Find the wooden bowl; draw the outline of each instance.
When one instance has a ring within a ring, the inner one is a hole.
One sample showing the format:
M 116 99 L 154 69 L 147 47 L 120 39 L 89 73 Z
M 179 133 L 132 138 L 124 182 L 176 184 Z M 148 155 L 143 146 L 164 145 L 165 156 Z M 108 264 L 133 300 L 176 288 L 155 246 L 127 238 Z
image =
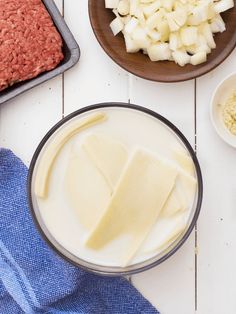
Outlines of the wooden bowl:
M 236 0 L 234 8 L 222 14 L 222 16 L 226 24 L 226 32 L 215 34 L 216 47 L 208 57 L 207 62 L 197 66 L 188 65 L 181 67 L 173 62 L 167 61 L 155 62 L 151 62 L 149 58 L 141 52 L 133 54 L 130 54 L 126 52 L 123 34 L 120 34 L 115 37 L 112 32 L 109 25 L 115 17 L 111 10 L 105 8 L 105 0 L 89 0 L 89 14 L 92 27 L 98 41 L 107 54 L 119 65 L 126 70 L 131 73 L 142 78 L 154 81 L 165 82 L 176 82 L 189 80 L 200 76 L 212 70 L 225 60 L 233 50 L 236 45 Z

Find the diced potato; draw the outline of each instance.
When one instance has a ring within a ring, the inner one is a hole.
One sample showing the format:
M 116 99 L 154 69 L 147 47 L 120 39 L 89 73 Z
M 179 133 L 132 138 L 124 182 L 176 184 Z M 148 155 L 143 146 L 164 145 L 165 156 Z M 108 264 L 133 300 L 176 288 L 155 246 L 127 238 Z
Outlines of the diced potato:
M 161 40 L 161 35 L 158 31 L 154 30 L 151 30 L 147 28 L 148 29 L 145 29 L 147 34 L 153 42 L 156 42 Z
M 120 0 L 120 1 L 117 8 L 119 14 L 122 15 L 128 15 L 130 10 L 130 7 L 129 0 Z
M 187 53 L 193 55 L 196 53 L 198 48 L 197 49 L 197 45 L 193 45 L 189 46 L 185 46 L 184 48 L 185 48 Z
M 139 24 L 143 27 L 147 26 L 146 25 L 146 22 L 143 11 L 139 8 L 135 11 L 135 12 L 134 16 L 139 20 Z
M 136 10 L 139 8 L 139 0 L 129 0 L 130 4 L 130 14 L 131 16 L 135 15 Z
M 177 24 L 181 27 L 184 26 L 187 20 L 187 10 L 184 8 L 180 8 L 175 11 L 174 19 Z
M 108 9 L 117 9 L 118 5 L 120 0 L 105 0 L 105 7 Z
M 234 7 L 234 1 L 232 0 L 221 0 L 215 3 L 215 7 L 214 8 L 216 13 L 220 13 L 228 10 Z
M 154 2 L 149 5 L 144 7 L 143 11 L 146 17 L 148 17 L 155 13 L 161 6 L 161 1 L 159 0 L 155 0 Z
M 209 20 L 215 17 L 216 14 L 214 6 L 214 3 L 211 2 L 209 5 L 208 12 L 208 20 Z
M 191 55 L 190 62 L 193 65 L 197 65 L 203 63 L 207 61 L 207 56 L 206 52 L 202 51 L 203 52 L 199 52 L 195 54 L 192 57 Z
M 171 51 L 168 44 L 166 43 L 159 43 L 152 45 L 147 49 L 147 50 L 149 58 L 150 56 L 151 61 L 158 61 L 169 60 L 171 56 Z
M 134 53 L 140 50 L 145 54 L 148 54 L 152 61 L 167 60 L 175 61 L 179 65 L 183 66 L 188 63 L 197 64 L 204 62 L 206 55 L 210 53 L 216 46 L 214 38 L 214 33 L 225 32 L 226 26 L 221 16 L 221 12 L 228 10 L 234 6 L 234 0 L 104 0 L 107 8 L 113 9 L 113 13 L 116 15 L 116 19 L 111 23 L 111 28 L 115 36 L 122 30 L 125 40 L 127 52 Z
M 135 53 L 139 51 L 140 49 L 140 48 L 135 41 L 131 38 L 130 34 L 126 33 L 124 33 L 125 43 L 126 47 L 126 51 L 129 53 Z
M 206 3 L 202 3 L 198 6 L 194 7 L 191 14 L 188 18 L 188 24 L 191 25 L 195 26 L 200 24 L 208 20 L 209 4 L 206 0 Z
M 193 26 L 188 26 L 190 27 L 185 27 L 181 29 L 180 34 L 183 45 L 188 46 L 194 45 L 196 43 L 198 36 L 198 28 Z
M 146 19 L 146 24 L 148 28 L 153 29 L 158 27 L 158 26 L 162 21 L 163 17 L 163 13 L 159 11 L 148 17 L 147 21 Z
M 196 49 L 194 53 L 202 52 L 203 51 L 207 53 L 208 55 L 211 51 L 211 49 L 208 45 L 205 37 L 201 34 L 199 36 L 198 34 L 198 39 L 196 45 Z
M 150 46 L 151 42 L 146 33 L 144 29 L 143 28 L 138 26 L 138 28 L 137 26 L 133 32 L 132 32 L 131 36 L 134 41 L 136 44 L 136 45 L 140 47 L 140 49 L 143 48 L 148 48 Z
M 125 25 L 124 29 L 126 33 L 131 34 L 137 26 L 138 26 L 139 22 L 137 18 L 132 17 L 130 21 Z
M 164 9 L 165 7 L 166 11 L 171 12 L 175 1 L 173 0 L 162 0 L 161 3 Z
M 182 44 L 179 33 L 178 32 L 176 33 L 172 33 L 170 34 L 169 43 L 170 49 L 174 51 L 180 48 L 181 46 L 182 48 Z
M 161 35 L 161 41 L 166 42 L 164 41 L 168 41 L 170 33 L 169 25 L 168 25 L 167 21 L 162 21 L 158 26 L 157 28 Z
M 210 25 L 207 23 L 203 23 L 202 25 L 201 23 L 200 30 L 201 34 L 204 35 L 205 38 L 209 47 L 212 49 L 216 48 L 216 46 L 213 36 Z
M 111 11 L 115 14 L 116 17 L 120 17 L 120 16 L 117 9 L 116 8 Z
M 143 48 L 142 50 L 143 54 L 147 55 L 148 53 L 147 52 L 147 48 Z
M 174 60 L 178 65 L 183 66 L 184 66 L 190 62 L 190 57 L 186 51 L 177 50 L 173 52 L 172 51 L 172 55 Z
M 115 37 L 120 31 L 121 33 L 122 29 L 123 31 L 124 25 L 121 20 L 121 19 L 117 17 L 111 22 L 110 26 L 112 31 Z
M 124 25 L 124 26 L 131 20 L 131 16 L 129 15 L 121 17 L 120 18 L 122 21 Z
M 206 44 L 201 44 L 203 45 L 197 46 L 196 53 L 204 51 L 202 52 L 206 52 L 206 54 L 212 53 L 211 52 L 211 48 Z
M 174 18 L 175 12 L 170 12 L 172 13 L 168 13 L 166 16 L 169 28 L 171 32 L 174 32 L 179 30 L 180 28 L 180 27 L 177 23 Z
M 223 32 L 227 29 L 226 28 L 225 24 L 221 16 L 219 14 L 217 15 L 212 19 L 210 24 L 211 30 L 214 33 Z

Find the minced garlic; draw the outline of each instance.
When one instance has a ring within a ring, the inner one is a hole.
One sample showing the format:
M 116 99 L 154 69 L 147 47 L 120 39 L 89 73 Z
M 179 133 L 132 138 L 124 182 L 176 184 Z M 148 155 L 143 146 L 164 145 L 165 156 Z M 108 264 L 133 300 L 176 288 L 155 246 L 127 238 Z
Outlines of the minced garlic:
M 236 135 L 236 89 L 227 100 L 222 109 L 223 120 L 225 125 L 230 132 L 234 135 Z

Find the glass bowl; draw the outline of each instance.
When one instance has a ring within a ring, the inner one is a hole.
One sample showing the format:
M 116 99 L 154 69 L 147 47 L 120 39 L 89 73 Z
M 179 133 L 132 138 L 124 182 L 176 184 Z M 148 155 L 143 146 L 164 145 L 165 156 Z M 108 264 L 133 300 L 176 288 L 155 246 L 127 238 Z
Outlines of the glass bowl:
M 55 125 L 45 136 L 36 150 L 32 159 L 29 171 L 28 180 L 28 198 L 32 216 L 38 229 L 45 240 L 53 250 L 70 263 L 91 272 L 103 275 L 112 276 L 129 275 L 145 271 L 165 261 L 177 251 L 189 237 L 195 225 L 199 215 L 201 207 L 203 194 L 203 185 L 201 171 L 197 158 L 194 151 L 188 141 L 178 128 L 165 118 L 157 113 L 146 108 L 135 105 L 123 103 L 102 103 L 83 108 L 74 112 Z M 195 168 L 195 172 L 197 183 L 197 190 L 196 195 L 189 219 L 187 227 L 183 233 L 171 244 L 155 256 L 142 262 L 125 267 L 111 267 L 98 265 L 79 258 L 70 252 L 59 243 L 52 235 L 46 226 L 41 216 L 33 189 L 35 171 L 39 157 L 46 144 L 58 129 L 62 127 L 71 120 L 81 115 L 95 111 L 108 109 L 109 108 L 121 108 L 138 111 L 155 119 L 156 119 L 172 132 L 174 136 L 178 139 L 187 150 L 193 161 Z

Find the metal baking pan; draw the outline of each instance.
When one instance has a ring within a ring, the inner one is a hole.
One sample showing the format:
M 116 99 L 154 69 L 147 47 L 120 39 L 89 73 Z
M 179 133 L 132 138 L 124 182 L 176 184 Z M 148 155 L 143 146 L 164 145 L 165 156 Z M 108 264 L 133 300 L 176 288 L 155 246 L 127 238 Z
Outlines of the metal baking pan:
M 57 7 L 53 0 L 42 0 L 51 17 L 56 27 L 62 38 L 63 42 L 63 50 L 64 58 L 62 62 L 54 69 L 50 71 L 43 73 L 36 77 L 32 79 L 15 84 L 12 86 L 7 88 L 0 93 L 0 104 L 1 104 L 34 87 L 42 83 L 51 79 L 56 76 L 61 74 L 75 65 L 79 61 L 80 55 L 80 49 L 77 43 L 68 27 L 65 22 Z

